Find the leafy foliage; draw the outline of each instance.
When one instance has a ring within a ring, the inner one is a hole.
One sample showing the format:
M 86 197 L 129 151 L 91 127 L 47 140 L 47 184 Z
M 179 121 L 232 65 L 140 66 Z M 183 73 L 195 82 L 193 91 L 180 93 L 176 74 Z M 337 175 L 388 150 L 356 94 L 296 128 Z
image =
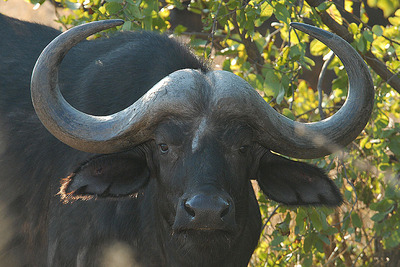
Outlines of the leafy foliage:
M 191 45 L 199 55 L 216 62 L 218 68 L 233 72 L 246 80 L 263 95 L 265 99 L 278 110 L 291 119 L 310 122 L 320 120 L 318 105 L 329 116 L 339 109 L 347 94 L 347 76 L 339 60 L 335 58 L 327 67 L 337 75 L 332 85 L 333 92 L 327 91 L 319 104 L 316 88 L 312 88 L 304 74 L 306 70 L 312 70 L 314 75 L 318 75 L 320 69 L 313 69 L 315 62 L 328 55 L 329 49 L 319 42 L 309 38 L 306 34 L 292 30 L 289 25 L 293 21 L 310 22 L 319 27 L 329 30 L 328 26 L 324 24 L 322 16 L 327 14 L 345 27 L 353 39 L 352 46 L 364 56 L 371 52 L 394 76 L 383 78 L 372 72 L 376 92 L 375 107 L 371 120 L 359 137 L 341 153 L 310 161 L 327 171 L 341 189 L 346 201 L 339 209 L 317 208 L 293 208 L 281 206 L 267 199 L 260 193 L 261 212 L 266 223 L 259 245 L 249 266 L 367 266 L 395 266 L 400 260 L 400 175 L 400 95 L 387 82 L 395 77 L 399 78 L 400 62 L 400 3 L 395 0 L 365 0 L 357 14 L 353 1 L 344 0 L 344 6 L 337 5 L 338 1 L 320 1 L 314 6 L 315 1 L 279 0 L 256 0 L 242 1 L 236 0 L 216 1 L 194 0 L 185 3 L 175 0 L 158 1 L 152 0 L 55 0 L 59 5 L 72 11 L 70 15 L 59 17 L 59 22 L 67 28 L 89 21 L 113 18 L 122 18 L 127 22 L 118 30 L 154 30 L 162 32 L 174 31 L 176 35 L 188 36 Z M 201 21 L 202 32 L 191 31 L 194 21 L 179 21 L 181 25 L 170 18 L 183 10 Z M 382 9 L 388 25 L 374 25 L 370 22 L 366 7 Z M 344 13 L 352 16 L 356 22 L 350 22 L 344 18 Z M 46 0 L 29 0 L 33 3 L 42 3 Z

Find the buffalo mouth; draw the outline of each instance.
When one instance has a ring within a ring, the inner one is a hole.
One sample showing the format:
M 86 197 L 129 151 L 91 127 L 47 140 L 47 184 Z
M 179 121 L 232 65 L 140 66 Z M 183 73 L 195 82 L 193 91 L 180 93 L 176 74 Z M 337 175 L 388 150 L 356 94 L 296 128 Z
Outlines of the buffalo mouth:
M 179 235 L 183 235 L 186 237 L 192 236 L 196 238 L 205 238 L 223 236 L 229 237 L 233 237 L 235 234 L 235 232 L 226 230 L 216 229 L 204 228 L 200 228 L 198 229 L 187 229 L 175 230 L 172 232 L 172 236 Z
M 204 255 L 208 255 L 212 257 L 219 257 L 228 253 L 233 245 L 241 234 L 242 227 L 237 224 L 227 227 L 209 227 L 205 225 L 201 226 L 191 227 L 184 226 L 177 228 L 172 227 L 171 230 L 170 241 L 178 246 L 183 253 L 189 253 L 189 251 L 197 251 Z
M 184 238 L 189 238 L 193 240 L 199 240 L 200 242 L 204 239 L 205 240 L 216 239 L 220 238 L 227 239 L 234 239 L 238 231 L 234 229 L 215 229 L 204 227 L 203 228 L 191 229 L 177 229 L 172 231 L 172 237 L 179 236 L 184 236 Z
M 236 225 L 222 227 L 218 228 L 205 226 L 191 227 L 182 227 L 176 228 L 172 226 L 172 235 L 179 234 L 186 234 L 193 235 L 202 234 L 209 235 L 207 234 L 226 235 L 230 235 L 234 236 L 236 232 L 240 231 L 239 230 L 239 226 L 235 224 Z
M 216 260 L 224 258 L 230 252 L 232 247 L 235 242 L 237 235 L 235 232 L 222 230 L 213 230 L 206 228 L 208 229 L 188 229 L 177 231 L 173 231 L 171 237 L 170 241 L 173 246 L 179 254 L 184 255 L 189 258 L 193 259 L 200 255 L 204 258 L 206 254 L 208 258 L 212 258 Z
M 216 251 L 218 251 L 222 255 L 226 249 L 227 252 L 240 234 L 242 229 L 237 223 L 230 225 L 215 225 L 211 226 L 206 224 L 198 225 L 193 225 L 189 224 L 176 226 L 176 223 L 171 222 L 169 225 L 170 229 L 170 241 L 186 253 L 189 251 L 201 251 L 207 255 Z

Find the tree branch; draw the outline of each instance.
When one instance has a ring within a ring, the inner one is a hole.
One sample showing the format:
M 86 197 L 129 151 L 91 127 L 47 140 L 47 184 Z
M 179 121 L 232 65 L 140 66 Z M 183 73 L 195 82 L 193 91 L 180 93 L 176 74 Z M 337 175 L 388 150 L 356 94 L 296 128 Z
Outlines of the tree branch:
M 240 36 L 245 47 L 246 52 L 248 56 L 248 60 L 253 64 L 256 66 L 256 70 L 258 74 L 262 74 L 262 69 L 264 64 L 264 60 L 255 43 L 250 36 L 246 37 L 247 33 L 248 32 L 244 29 L 241 31 L 236 19 L 236 15 L 235 13 L 231 21 L 238 32 Z

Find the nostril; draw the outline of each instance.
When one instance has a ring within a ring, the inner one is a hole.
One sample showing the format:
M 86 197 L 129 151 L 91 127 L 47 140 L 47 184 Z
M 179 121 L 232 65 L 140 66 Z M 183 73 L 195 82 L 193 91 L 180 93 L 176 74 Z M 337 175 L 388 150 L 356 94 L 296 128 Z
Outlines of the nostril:
M 222 213 L 221 211 L 220 217 L 222 218 L 228 214 L 230 209 L 230 207 L 229 203 L 224 203 L 225 205 L 223 208 Z
M 184 206 L 184 208 L 188 214 L 192 217 L 195 217 L 195 213 L 194 209 L 189 205 L 191 204 L 185 201 Z
M 209 222 L 213 221 L 217 223 L 223 221 L 230 220 L 234 212 L 234 207 L 231 201 L 220 196 L 216 195 L 198 194 L 194 196 L 183 200 L 179 210 L 184 211 L 185 216 L 191 220 L 195 220 L 196 222 L 200 222 L 205 221 Z

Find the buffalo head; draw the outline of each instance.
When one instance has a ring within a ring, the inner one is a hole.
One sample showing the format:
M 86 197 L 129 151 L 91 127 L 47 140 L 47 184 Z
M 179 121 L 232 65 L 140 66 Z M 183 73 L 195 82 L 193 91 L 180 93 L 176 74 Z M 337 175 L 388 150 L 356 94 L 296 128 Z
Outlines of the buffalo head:
M 290 205 L 339 205 L 342 199 L 338 190 L 330 179 L 318 168 L 281 157 L 271 151 L 298 158 L 314 158 L 324 156 L 348 144 L 361 132 L 368 120 L 373 106 L 373 86 L 368 69 L 362 59 L 347 42 L 332 34 L 308 25 L 293 22 L 292 26 L 305 32 L 327 44 L 343 62 L 349 77 L 349 95 L 343 107 L 332 117 L 320 122 L 307 124 L 291 121 L 278 113 L 264 101 L 250 85 L 238 76 L 225 71 L 210 71 L 205 73 L 199 70 L 185 69 L 175 71 L 160 81 L 138 100 L 126 109 L 108 116 L 92 116 L 76 110 L 65 101 L 58 88 L 58 68 L 63 57 L 74 45 L 88 36 L 101 30 L 122 24 L 120 20 L 109 20 L 78 26 L 62 34 L 46 47 L 36 64 L 31 81 L 32 97 L 36 112 L 44 125 L 56 137 L 73 148 L 87 152 L 103 154 L 94 157 L 66 179 L 61 192 L 65 201 L 78 198 L 135 196 L 143 202 L 150 203 L 151 210 L 144 211 L 139 207 L 141 214 L 147 212 L 152 214 L 157 226 L 155 231 L 164 248 L 176 259 L 196 260 L 203 255 L 210 255 L 209 262 L 227 262 L 227 258 L 236 259 L 235 264 L 245 265 L 258 241 L 261 225 L 259 210 L 251 184 L 251 179 L 256 180 L 264 193 L 271 199 Z M 230 255 L 240 250 L 240 256 Z M 185 265 L 181 260 L 175 262 Z

